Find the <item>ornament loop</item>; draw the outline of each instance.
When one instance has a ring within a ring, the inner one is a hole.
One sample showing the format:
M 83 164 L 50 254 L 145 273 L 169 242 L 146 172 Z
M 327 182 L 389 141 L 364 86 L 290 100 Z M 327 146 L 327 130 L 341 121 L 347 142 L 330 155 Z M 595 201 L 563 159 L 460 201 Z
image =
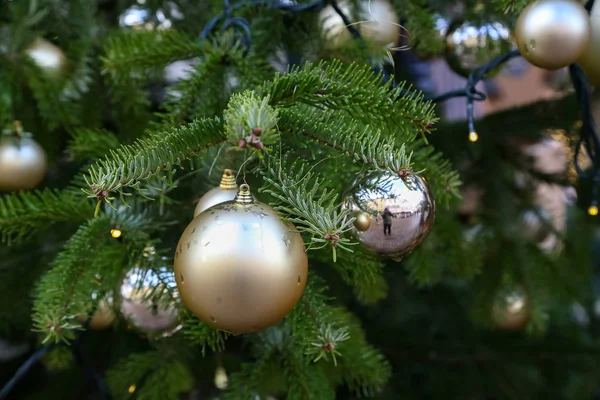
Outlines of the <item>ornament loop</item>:
M 225 190 L 230 189 L 237 189 L 237 185 L 235 177 L 230 169 L 225 169 L 220 183 L 220 188 Z
M 250 188 L 248 184 L 241 184 L 235 198 L 235 202 L 242 204 L 250 204 L 254 202 L 254 200 L 252 195 L 250 191 Z

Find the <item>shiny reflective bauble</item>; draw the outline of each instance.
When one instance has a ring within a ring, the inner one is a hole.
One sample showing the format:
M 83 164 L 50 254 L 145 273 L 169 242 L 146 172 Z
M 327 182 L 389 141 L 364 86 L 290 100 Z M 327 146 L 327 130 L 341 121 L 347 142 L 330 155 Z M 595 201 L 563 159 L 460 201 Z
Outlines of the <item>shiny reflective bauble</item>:
M 432 194 L 425 180 L 421 176 L 412 175 L 403 179 L 397 176 L 384 176 L 358 186 L 358 190 L 346 200 L 346 207 L 352 212 L 361 212 L 370 216 L 370 227 L 365 231 L 356 230 L 355 235 L 360 242 L 377 253 L 398 260 L 418 246 L 427 236 L 434 222 L 435 204 Z
M 127 27 L 135 29 L 146 30 L 152 30 L 156 29 L 160 30 L 169 29 L 173 26 L 172 20 L 179 20 L 183 18 L 183 14 L 179 10 L 176 4 L 172 2 L 167 2 L 164 9 L 153 12 L 148 8 L 141 5 L 134 5 L 125 10 L 119 17 L 119 26 L 125 28 Z
M 355 218 L 356 218 L 353 223 L 354 227 L 359 231 L 366 231 L 370 228 L 371 224 L 371 217 L 368 213 L 364 212 L 353 212 L 354 219 Z
M 531 318 L 528 297 L 524 289 L 519 286 L 501 289 L 494 300 L 492 308 L 491 317 L 493 324 L 499 329 L 509 331 L 514 331 L 523 329 L 528 323 Z
M 510 31 L 505 25 L 498 21 L 462 22 L 458 21 L 451 25 L 446 36 L 446 60 L 450 68 L 456 73 L 464 77 L 468 77 L 471 71 L 476 68 L 488 63 L 497 57 L 510 51 L 512 46 Z M 489 72 L 486 76 L 488 77 L 499 71 L 498 69 Z
M 128 322 L 141 331 L 153 335 L 169 336 L 180 328 L 178 316 L 177 304 L 174 299 L 178 297 L 173 272 L 164 267 L 157 270 L 145 270 L 135 267 L 128 272 L 123 281 L 120 289 L 121 301 L 120 308 L 123 315 Z
M 591 85 L 600 85 L 600 2 L 595 2 L 590 14 L 591 30 L 591 38 L 589 44 L 584 52 L 577 62 L 583 69 Z
M 234 200 L 215 205 L 194 218 L 182 235 L 175 253 L 175 275 L 180 295 L 185 305 L 201 320 L 217 329 L 238 333 L 254 332 L 275 324 L 289 313 L 301 297 L 307 278 L 308 261 L 301 235 L 280 219 L 275 211 L 268 205 L 255 201 L 250 193 L 248 185 L 242 184 Z
M 574 0 L 537 0 L 524 9 L 517 20 L 514 36 L 520 53 L 530 63 L 544 69 L 553 70 L 565 67 L 576 62 L 585 52 L 590 42 L 591 34 L 591 28 L 590 19 L 587 12 L 583 6 Z
M 400 33 L 400 29 L 398 17 L 390 3 L 386 0 L 379 0 L 361 1 L 359 12 L 354 14 L 350 2 L 342 0 L 337 3 L 342 12 L 355 24 L 353 26 L 358 29 L 362 36 L 374 50 L 380 50 L 391 44 L 392 45 L 396 44 L 399 38 Z M 331 5 L 327 5 L 320 13 L 319 17 L 321 24 L 326 47 L 330 49 L 337 49 L 346 45 L 349 41 L 354 40 L 343 21 Z M 358 20 L 353 20 L 353 15 L 357 15 Z
M 238 187 L 233 173 L 230 169 L 225 169 L 219 186 L 208 191 L 197 203 L 194 213 L 194 217 L 195 217 L 207 209 L 215 205 L 226 201 L 230 201 L 234 199 L 236 195 Z
M 63 51 L 58 47 L 52 43 L 42 38 L 38 38 L 24 51 L 43 72 L 47 77 L 54 78 L 59 78 L 64 74 L 67 68 L 67 59 Z
M 19 139 L 14 137 L 5 136 L 0 138 L 0 191 L 13 191 L 31 189 L 39 185 L 43 180 L 47 170 L 47 162 L 45 153 L 41 146 L 31 138 L 23 137 Z

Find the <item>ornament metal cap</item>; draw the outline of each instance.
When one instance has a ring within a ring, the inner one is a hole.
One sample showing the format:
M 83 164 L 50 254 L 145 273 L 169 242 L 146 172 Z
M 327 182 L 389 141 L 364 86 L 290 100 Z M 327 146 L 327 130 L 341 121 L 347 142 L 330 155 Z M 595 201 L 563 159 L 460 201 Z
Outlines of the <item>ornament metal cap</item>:
M 225 190 L 232 189 L 237 189 L 237 185 L 235 177 L 233 173 L 230 169 L 225 169 L 220 183 L 220 188 Z
M 254 199 L 250 191 L 250 188 L 248 184 L 242 184 L 239 188 L 235 198 L 234 200 L 236 203 L 243 204 L 250 204 L 254 203 Z

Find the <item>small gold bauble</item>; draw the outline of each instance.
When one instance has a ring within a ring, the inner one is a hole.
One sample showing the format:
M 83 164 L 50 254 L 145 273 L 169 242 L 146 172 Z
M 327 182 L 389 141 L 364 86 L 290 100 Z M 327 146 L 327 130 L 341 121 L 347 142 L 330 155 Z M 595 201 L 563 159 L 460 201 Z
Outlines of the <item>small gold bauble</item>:
M 590 19 L 587 12 L 583 6 L 574 0 L 537 0 L 524 9 L 517 20 L 515 31 L 516 44 L 522 56 L 532 64 L 544 69 L 553 70 L 565 67 L 575 62 L 584 54 L 590 42 L 591 32 Z
M 357 230 L 355 234 L 358 240 L 367 247 L 382 255 L 398 260 L 411 251 L 425 239 L 429 233 L 433 224 L 435 212 L 435 202 L 427 184 L 422 177 L 415 175 L 404 177 L 386 175 L 377 177 L 357 184 L 357 190 L 355 194 L 346 199 L 345 207 L 352 212 L 362 213 L 370 218 L 370 225 L 366 231 Z
M 95 330 L 103 330 L 111 326 L 116 318 L 116 316 L 113 310 L 113 300 L 111 296 L 106 296 L 99 301 L 95 310 L 90 320 L 88 325 L 88 329 Z M 85 324 L 87 321 L 88 316 L 77 317 L 77 319 L 80 323 Z M 97 294 L 93 292 L 92 297 L 94 300 L 97 298 Z
M 342 0 L 337 3 L 342 12 L 355 24 L 354 27 L 358 29 L 364 39 L 371 45 L 374 50 L 379 50 L 384 48 L 389 45 L 395 45 L 399 39 L 400 31 L 400 27 L 398 17 L 390 3 L 386 0 L 378 0 L 362 1 L 358 12 L 354 13 L 349 1 Z M 353 39 L 342 19 L 331 5 L 327 5 L 321 12 L 319 18 L 321 22 L 322 30 L 327 49 L 339 49 Z M 353 15 L 357 15 L 358 20 L 353 20 Z
M 497 328 L 508 331 L 514 331 L 523 329 L 528 323 L 530 319 L 530 308 L 527 295 L 524 289 L 517 285 L 516 287 L 504 288 L 496 295 L 492 309 L 491 317 L 492 321 Z
M 268 205 L 255 201 L 250 193 L 248 185 L 242 184 L 234 200 L 215 205 L 197 216 L 188 226 L 182 235 L 175 253 L 175 276 L 181 298 L 186 306 L 200 319 L 215 328 L 236 333 L 254 332 L 275 324 L 291 311 L 301 296 L 307 279 L 308 260 L 301 235 L 280 219 L 275 211 Z
M 194 213 L 194 218 L 207 209 L 215 205 L 226 201 L 230 201 L 234 199 L 236 195 L 238 187 L 233 172 L 229 169 L 225 169 L 219 186 L 212 189 L 205 194 L 197 203 Z
M 600 2 L 595 2 L 590 14 L 591 30 L 591 36 L 590 43 L 581 57 L 577 62 L 583 69 L 589 81 L 592 85 L 600 85 Z
M 355 228 L 359 231 L 366 231 L 370 228 L 371 224 L 371 217 L 368 213 L 362 212 L 353 212 L 353 216 L 356 218 L 353 223 Z
M 135 267 L 126 274 L 120 289 L 121 301 L 120 308 L 123 315 L 130 324 L 141 331 L 151 335 L 170 336 L 179 329 L 177 304 L 167 288 L 177 290 L 173 272 L 164 267 L 157 270 L 145 270 Z
M 0 190 L 9 191 L 25 190 L 34 188 L 41 183 L 45 175 L 47 168 L 47 164 L 45 152 L 39 144 L 32 139 L 24 137 L 19 139 L 13 137 L 5 136 L 0 139 Z
M 511 37 L 509 29 L 502 23 L 495 21 L 483 21 L 473 22 L 469 21 L 465 22 L 458 21 L 451 24 L 447 32 L 446 39 L 446 60 L 450 68 L 456 73 L 467 78 L 472 70 L 489 62 L 495 58 L 507 52 L 511 49 Z M 500 70 L 496 69 L 487 74 L 488 77 Z
M 38 67 L 42 69 L 45 75 L 51 78 L 59 78 L 64 74 L 67 68 L 67 59 L 63 51 L 59 47 L 44 39 L 38 38 L 24 51 L 35 63 Z

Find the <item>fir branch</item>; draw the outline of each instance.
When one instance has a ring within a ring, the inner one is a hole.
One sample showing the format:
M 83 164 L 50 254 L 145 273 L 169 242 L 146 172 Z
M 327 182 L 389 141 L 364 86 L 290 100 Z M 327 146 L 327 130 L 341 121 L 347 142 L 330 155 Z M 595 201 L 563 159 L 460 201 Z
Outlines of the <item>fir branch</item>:
M 223 351 L 225 347 L 225 341 L 228 337 L 230 333 L 215 329 L 199 320 L 190 311 L 182 311 L 184 323 L 183 324 L 183 332 L 187 339 L 192 343 L 201 346 L 202 354 L 205 355 L 207 347 L 214 351 L 214 352 Z
M 98 158 L 105 155 L 111 150 L 119 146 L 119 141 L 115 134 L 109 131 L 103 129 L 87 128 L 78 128 L 71 133 L 72 139 L 69 143 L 69 149 L 72 159 L 79 161 L 83 161 L 89 159 Z
M 335 399 L 335 393 L 334 389 L 320 369 L 306 363 L 300 352 L 291 350 L 291 349 L 283 354 L 283 370 L 287 380 L 287 400 L 322 400 Z
M 252 363 L 242 363 L 241 370 L 232 374 L 230 378 L 227 390 L 224 394 L 224 400 L 254 400 L 260 393 L 261 384 L 265 377 L 269 373 L 274 361 L 273 352 L 265 352 L 257 360 Z
M 335 193 L 322 188 L 323 180 L 314 176 L 306 162 L 299 160 L 289 167 L 279 166 L 277 172 L 273 167 L 269 167 L 263 175 L 267 185 L 260 190 L 267 192 L 281 202 L 273 207 L 295 224 L 300 232 L 307 232 L 312 236 L 308 249 L 317 249 L 331 245 L 334 263 L 336 261 L 336 248 L 349 251 L 352 244 L 349 239 L 342 237 L 343 234 L 351 229 L 353 220 L 346 212 L 342 212 Z
M 139 191 L 144 189 L 139 187 L 142 182 L 158 175 L 161 171 L 168 170 L 174 165 L 179 165 L 183 161 L 192 157 L 202 150 L 225 141 L 225 137 L 222 132 L 222 125 L 221 120 L 204 118 L 191 123 L 151 137 L 140 139 L 131 145 L 122 145 L 91 167 L 85 178 L 86 182 L 90 188 L 83 191 L 91 197 L 95 197 L 100 201 L 113 199 L 108 197 L 109 193 L 117 191 L 122 194 L 125 187 L 132 187 Z
M 3 242 L 19 242 L 27 239 L 38 230 L 50 227 L 52 223 L 63 222 L 83 222 L 92 215 L 94 205 L 72 192 L 67 190 L 63 191 L 48 189 L 4 195 L 0 199 L 0 232 Z

